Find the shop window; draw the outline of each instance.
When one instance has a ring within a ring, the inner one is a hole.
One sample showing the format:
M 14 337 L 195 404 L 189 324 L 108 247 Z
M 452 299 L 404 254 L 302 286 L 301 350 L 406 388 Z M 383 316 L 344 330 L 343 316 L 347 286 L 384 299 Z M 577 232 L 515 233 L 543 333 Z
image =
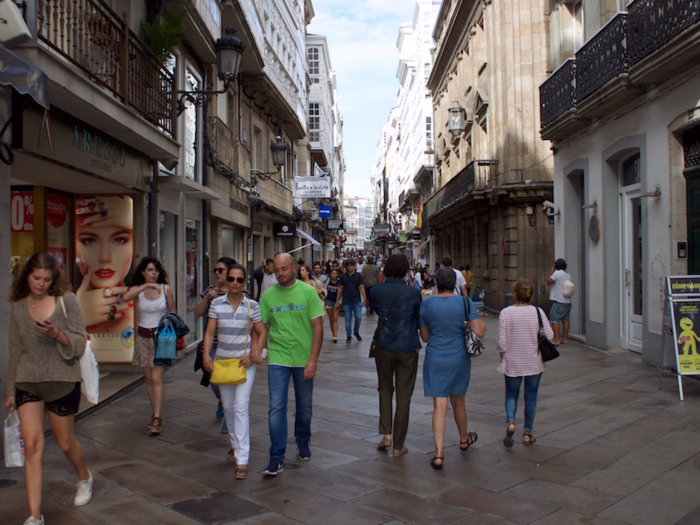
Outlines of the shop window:
M 167 273 L 168 279 L 168 283 L 172 286 L 174 293 L 177 289 L 178 276 L 177 273 L 177 234 L 177 216 L 168 212 L 160 211 L 159 238 L 159 253 L 158 258 Z
M 196 305 L 199 300 L 199 295 L 201 286 L 200 281 L 200 271 L 201 265 L 198 254 L 199 252 L 199 221 L 191 219 L 186 219 L 185 223 L 186 263 L 186 317 L 185 321 L 191 330 L 187 337 L 188 342 L 191 342 L 202 337 L 201 323 L 197 322 L 194 311 Z

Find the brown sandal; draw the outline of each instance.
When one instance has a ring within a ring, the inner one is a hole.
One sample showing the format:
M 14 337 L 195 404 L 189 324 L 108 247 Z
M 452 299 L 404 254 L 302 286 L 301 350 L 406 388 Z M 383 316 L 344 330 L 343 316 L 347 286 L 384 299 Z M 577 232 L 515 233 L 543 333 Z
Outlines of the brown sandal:
M 232 448 L 230 448 L 227 454 L 227 461 L 232 462 L 236 461 L 235 460 L 235 450 Z
M 153 416 L 151 421 L 148 426 L 148 429 L 152 435 L 157 435 L 161 433 L 162 429 L 163 420 L 161 417 L 157 417 Z
M 534 437 L 530 431 L 525 431 L 523 435 L 523 444 L 528 446 L 534 444 L 536 441 L 535 437 Z
M 243 466 L 239 465 L 236 469 L 235 474 L 235 479 L 238 480 L 245 480 L 247 477 L 247 468 L 244 464 Z

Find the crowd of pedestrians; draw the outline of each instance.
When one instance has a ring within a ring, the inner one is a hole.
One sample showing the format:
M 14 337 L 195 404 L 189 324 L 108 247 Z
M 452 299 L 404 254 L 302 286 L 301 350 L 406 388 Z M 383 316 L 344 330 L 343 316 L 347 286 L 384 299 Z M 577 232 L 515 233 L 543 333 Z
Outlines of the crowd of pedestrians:
M 202 385 L 210 385 L 218 400 L 216 417 L 229 437 L 227 460 L 236 463 L 235 480 L 247 479 L 250 450 L 249 405 L 258 366 L 267 359 L 269 398 L 268 418 L 270 442 L 268 464 L 262 475 L 274 477 L 284 471 L 288 436 L 287 419 L 289 382 L 294 387 L 294 438 L 301 461 L 311 460 L 313 385 L 324 335 L 323 318 L 328 314 L 333 343 L 337 343 L 338 315 L 344 313 L 347 343 L 361 339 L 360 330 L 363 314 L 378 314 L 369 356 L 375 359 L 379 398 L 379 449 L 390 449 L 394 458 L 409 453 L 405 444 L 422 343 L 426 343 L 423 373 L 424 395 L 433 399 L 432 424 L 435 448 L 430 464 L 434 469 L 443 469 L 447 407 L 451 406 L 459 435 L 459 449 L 466 452 L 479 438 L 475 430 L 469 428 L 465 402 L 471 375 L 471 357 L 465 342 L 465 323 L 481 339 L 487 330 L 470 295 L 475 280 L 468 264 L 457 270 L 447 255 L 434 273 L 421 263 L 412 268 L 404 255 L 353 257 L 310 265 L 285 253 L 264 260 L 251 276 L 257 285 L 253 299 L 246 289 L 248 277 L 245 267 L 224 256 L 214 264 L 214 284 L 204 290 L 194 310 L 195 317 L 205 317 L 206 330 L 196 356 L 204 374 Z M 28 260 L 13 282 L 11 347 L 5 407 L 18 412 L 23 431 L 26 451 L 25 474 L 30 515 L 24 525 L 44 524 L 41 512 L 43 429 L 46 412 L 57 443 L 79 476 L 75 505 L 86 505 L 92 498 L 93 478 L 81 447 L 73 435 L 73 423 L 80 399 L 80 368 L 78 362 L 86 346 L 85 315 L 51 254 L 37 253 Z M 552 287 L 552 326 L 543 310 L 531 305 L 535 288 L 530 280 L 520 279 L 511 287 L 515 304 L 500 311 L 497 336 L 498 370 L 505 376 L 505 447 L 513 447 L 520 388 L 524 382 L 523 444 L 532 446 L 536 441 L 533 431 L 539 385 L 545 366 L 538 352 L 538 334 L 542 331 L 551 342 L 566 343 L 570 304 L 557 287 L 569 278 L 564 259 L 558 259 L 547 281 Z M 138 315 L 133 365 L 142 368 L 153 413 L 147 429 L 153 436 L 163 432 L 164 375 L 172 360 L 158 356 L 157 331 L 165 317 L 177 319 L 174 295 L 160 261 L 146 256 L 133 272 L 129 288 L 119 289 L 116 304 L 136 302 Z

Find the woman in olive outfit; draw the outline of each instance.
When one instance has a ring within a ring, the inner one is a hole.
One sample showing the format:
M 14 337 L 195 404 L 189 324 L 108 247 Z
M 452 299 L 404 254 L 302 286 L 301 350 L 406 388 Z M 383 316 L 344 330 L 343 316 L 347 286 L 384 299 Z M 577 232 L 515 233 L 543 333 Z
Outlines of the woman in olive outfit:
M 43 476 L 42 462 L 45 443 L 44 423 L 47 411 L 51 429 L 58 445 L 78 474 L 79 479 L 78 488 L 74 501 L 75 506 L 87 505 L 92 497 L 93 476 L 87 468 L 83 448 L 74 436 L 74 419 L 79 407 L 81 374 L 79 360 L 85 350 L 86 342 L 85 317 L 78 301 L 69 284 L 62 275 L 57 262 L 50 254 L 41 252 L 33 255 L 26 263 L 18 278 L 13 282 L 10 300 L 11 307 L 9 368 L 5 406 L 8 411 L 18 410 L 25 448 L 25 460 L 24 471 L 30 514 L 24 525 L 43 525 L 44 518 L 41 512 Z
M 389 257 L 384 268 L 385 282 L 371 289 L 371 298 L 373 307 L 378 316 L 378 324 L 375 334 L 375 361 L 378 377 L 378 389 L 380 397 L 380 411 L 379 432 L 384 435 L 376 448 L 385 449 L 392 445 L 392 399 L 396 391 L 396 409 L 393 422 L 393 456 L 398 458 L 409 451 L 404 444 L 409 422 L 410 402 L 416 380 L 418 363 L 418 354 L 422 346 L 418 337 L 419 323 L 419 314 L 422 297 L 419 290 L 405 285 L 404 279 L 408 271 L 409 265 L 405 256 L 397 254 Z

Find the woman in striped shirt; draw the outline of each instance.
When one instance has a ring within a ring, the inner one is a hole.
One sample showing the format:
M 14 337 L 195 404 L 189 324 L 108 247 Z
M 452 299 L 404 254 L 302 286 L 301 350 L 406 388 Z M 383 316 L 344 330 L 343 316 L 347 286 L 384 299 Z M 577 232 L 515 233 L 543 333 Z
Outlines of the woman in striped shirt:
M 229 432 L 230 447 L 228 459 L 237 463 L 235 479 L 239 480 L 246 479 L 250 448 L 249 417 L 249 407 L 251 392 L 255 378 L 256 365 L 262 363 L 261 347 L 266 344 L 266 331 L 264 327 L 258 303 L 244 296 L 243 291 L 246 281 L 246 270 L 241 264 L 232 264 L 227 270 L 228 293 L 213 300 L 209 309 L 209 318 L 204 338 L 203 366 L 210 374 L 213 370 L 213 360 L 210 355 L 215 333 L 218 338 L 218 345 L 215 352 L 215 359 L 240 359 L 240 366 L 246 367 L 246 381 L 237 385 L 219 385 L 220 395 Z
M 541 316 L 543 329 L 547 339 L 552 340 L 554 335 L 545 313 L 540 308 L 530 305 L 534 289 L 532 282 L 526 279 L 520 279 L 513 285 L 512 292 L 515 299 L 515 305 L 502 310 L 499 317 L 497 344 L 500 356 L 500 362 L 497 370 L 505 375 L 505 403 L 507 422 L 507 430 L 503 442 L 506 447 L 512 447 L 515 430 L 515 418 L 521 383 L 525 380 L 524 394 L 525 406 L 525 415 L 523 444 L 530 445 L 536 442 L 532 432 L 536 410 L 539 383 L 545 366 L 538 351 L 538 334 L 540 327 L 537 312 Z

